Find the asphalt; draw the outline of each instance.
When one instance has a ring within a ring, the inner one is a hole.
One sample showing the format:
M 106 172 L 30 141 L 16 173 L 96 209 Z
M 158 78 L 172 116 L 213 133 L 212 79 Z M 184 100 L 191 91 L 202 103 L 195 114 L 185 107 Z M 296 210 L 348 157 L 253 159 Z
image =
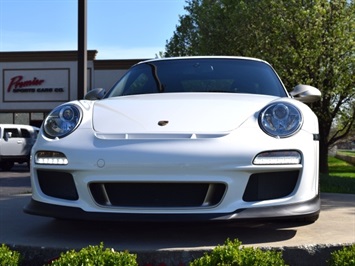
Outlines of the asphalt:
M 107 247 L 117 250 L 127 250 L 133 254 L 137 254 L 138 265 L 184 265 L 210 251 L 215 247 L 224 243 L 226 239 L 233 239 L 238 238 L 244 246 L 262 248 L 260 249 L 282 251 L 285 262 L 290 266 L 317 265 L 327 265 L 331 252 L 355 243 L 355 194 L 337 194 L 321 193 L 321 211 L 319 219 L 313 224 L 271 222 L 239 223 L 133 223 L 93 222 L 58 220 L 25 214 L 22 209 L 30 201 L 31 193 L 28 169 L 18 165 L 12 172 L 0 172 L 0 244 L 4 243 L 14 250 L 20 251 L 23 258 L 22 265 L 42 265 L 59 256 L 61 252 L 71 249 L 80 249 L 89 245 L 98 245 L 101 241 Z

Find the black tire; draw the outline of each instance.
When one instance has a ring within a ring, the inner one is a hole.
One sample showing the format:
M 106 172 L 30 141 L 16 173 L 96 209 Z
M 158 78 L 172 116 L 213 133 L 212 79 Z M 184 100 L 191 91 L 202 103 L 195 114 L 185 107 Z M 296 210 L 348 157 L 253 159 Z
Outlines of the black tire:
M 0 163 L 0 168 L 4 171 L 10 171 L 14 165 L 14 162 L 9 161 L 5 161 Z

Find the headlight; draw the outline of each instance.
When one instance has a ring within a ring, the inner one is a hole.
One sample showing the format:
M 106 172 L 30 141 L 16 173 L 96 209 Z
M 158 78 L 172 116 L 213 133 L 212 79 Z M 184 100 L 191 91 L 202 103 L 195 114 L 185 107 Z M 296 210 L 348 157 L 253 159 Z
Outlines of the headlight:
M 66 104 L 58 107 L 53 110 L 44 121 L 44 131 L 47 136 L 51 138 L 61 138 L 66 136 L 73 132 L 81 122 L 82 114 L 81 109 L 74 105 L 70 104 Z
M 291 136 L 297 132 L 298 132 L 302 125 L 303 119 L 300 111 L 294 106 L 288 103 L 283 103 L 281 102 L 272 104 L 266 107 L 260 112 L 259 119 L 259 124 L 262 130 L 266 133 L 274 137 L 279 138 L 285 138 Z

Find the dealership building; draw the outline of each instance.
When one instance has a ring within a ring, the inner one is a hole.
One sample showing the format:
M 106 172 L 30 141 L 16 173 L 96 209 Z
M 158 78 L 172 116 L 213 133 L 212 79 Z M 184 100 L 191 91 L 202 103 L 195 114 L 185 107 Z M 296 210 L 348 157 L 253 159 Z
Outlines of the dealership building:
M 78 55 L 77 51 L 54 51 L 32 52 L 0 52 L 0 69 L 1 73 L 0 80 L 1 87 L 0 102 L 0 124 L 6 123 L 15 124 L 27 124 L 36 126 L 40 126 L 46 115 L 55 107 L 61 104 L 69 101 L 78 99 L 78 95 L 82 95 L 91 89 L 98 88 L 110 89 L 119 78 L 133 65 L 145 59 L 119 60 L 96 60 L 97 50 L 89 50 L 87 56 L 87 88 L 78 88 Z

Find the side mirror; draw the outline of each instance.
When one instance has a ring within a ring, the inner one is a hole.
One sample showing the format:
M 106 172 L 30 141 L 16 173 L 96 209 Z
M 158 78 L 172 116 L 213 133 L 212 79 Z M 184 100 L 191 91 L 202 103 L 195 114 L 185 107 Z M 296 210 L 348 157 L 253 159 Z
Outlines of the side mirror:
M 291 96 L 297 100 L 304 103 L 312 103 L 317 101 L 320 100 L 321 96 L 321 92 L 316 88 L 312 86 L 299 84 L 295 87 L 294 88 L 290 93 Z
M 84 97 L 85 100 L 99 100 L 103 98 L 106 92 L 103 88 L 97 88 L 95 89 L 94 89 L 88 92 Z

